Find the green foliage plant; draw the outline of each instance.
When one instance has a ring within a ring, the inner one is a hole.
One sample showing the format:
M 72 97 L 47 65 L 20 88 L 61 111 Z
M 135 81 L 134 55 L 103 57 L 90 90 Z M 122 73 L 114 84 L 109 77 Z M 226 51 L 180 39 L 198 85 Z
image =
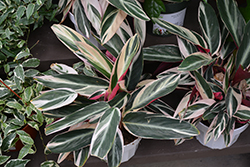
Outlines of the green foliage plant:
M 76 166 L 84 166 L 89 156 L 94 156 L 106 161 L 110 167 L 119 166 L 122 159 L 125 131 L 136 138 L 167 140 L 183 138 L 191 138 L 199 134 L 198 130 L 190 123 L 173 118 L 174 110 L 162 100 L 160 98 L 174 91 L 182 77 L 178 74 L 171 74 L 158 79 L 154 78 L 149 78 L 142 73 L 144 60 L 152 61 L 175 62 L 182 60 L 178 47 L 174 45 L 159 45 L 143 48 L 146 33 L 145 28 L 145 20 L 134 17 L 133 22 L 133 31 L 127 20 L 122 18 L 122 24 L 116 31 L 109 29 L 113 24 L 117 12 L 125 12 L 120 10 L 126 8 L 126 1 L 116 1 L 116 2 L 109 0 L 112 5 L 108 4 L 105 8 L 100 11 L 104 11 L 99 24 L 100 33 L 94 37 L 107 49 L 105 54 L 85 37 L 69 27 L 59 24 L 52 25 L 52 29 L 60 41 L 78 57 L 83 62 L 76 64 L 72 67 L 62 64 L 55 63 L 50 66 L 54 73 L 36 77 L 37 82 L 50 89 L 31 101 L 46 117 L 57 118 L 57 120 L 45 128 L 45 134 L 48 135 L 58 132 L 62 132 L 55 136 L 46 146 L 45 153 L 59 153 L 58 163 L 62 162 L 72 151 L 74 158 L 74 162 Z M 88 15 L 95 16 L 97 12 L 101 9 L 93 5 L 93 0 L 86 5 L 93 9 L 88 11 Z M 135 12 L 137 8 L 130 4 L 130 10 Z M 110 38 L 106 38 L 111 31 L 115 32 Z M 92 19 L 91 26 L 95 23 Z M 128 2 L 136 2 L 132 0 Z
M 217 0 L 217 7 L 219 15 L 217 16 L 215 11 L 208 2 L 200 2 L 198 13 L 198 18 L 202 33 L 202 35 L 182 27 L 174 25 L 156 18 L 154 21 L 178 37 L 178 44 L 183 56 L 183 60 L 176 70 L 162 73 L 161 76 L 170 73 L 188 74 L 193 79 L 181 84 L 195 83 L 188 86 L 190 90 L 183 98 L 175 112 L 175 117 L 191 122 L 196 124 L 201 121 L 208 123 L 209 127 L 206 133 L 204 144 L 208 142 L 212 139 L 217 139 L 222 135 L 224 138 L 225 145 L 229 145 L 232 140 L 232 134 L 238 123 L 244 124 L 249 123 L 250 115 L 249 100 L 249 81 L 250 75 L 249 71 L 250 57 L 249 45 L 250 45 L 249 37 L 250 27 L 250 22 L 246 23 L 235 1 L 231 0 Z

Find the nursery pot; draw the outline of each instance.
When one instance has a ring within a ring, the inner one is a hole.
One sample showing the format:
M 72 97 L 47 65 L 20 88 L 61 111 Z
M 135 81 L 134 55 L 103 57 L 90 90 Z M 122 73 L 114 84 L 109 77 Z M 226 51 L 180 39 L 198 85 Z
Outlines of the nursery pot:
M 167 12 L 162 12 L 159 17 L 161 19 L 172 23 L 176 25 L 183 26 L 185 16 L 188 3 L 188 1 L 184 1 L 180 3 L 164 3 L 166 11 Z M 165 35 L 169 35 L 169 33 L 166 29 L 161 27 L 157 24 L 156 23 L 154 24 L 151 22 L 150 21 L 151 26 L 148 26 L 153 30 L 148 30 L 150 31 L 155 35 L 159 35 L 163 36 Z
M 215 141 L 213 138 L 207 143 L 206 144 L 204 143 L 205 135 L 209 127 L 200 122 L 197 126 L 197 128 L 200 132 L 200 135 L 196 136 L 196 139 L 203 145 L 212 149 L 223 149 L 229 147 L 236 142 L 240 134 L 247 128 L 249 124 L 246 124 L 240 127 L 235 129 L 233 133 L 232 140 L 231 142 L 227 147 L 224 142 L 224 137 L 222 135 Z
M 36 138 L 37 134 L 37 130 L 33 128 L 28 125 L 26 125 L 22 130 L 29 134 L 30 136 L 33 140 Z M 15 143 L 15 146 L 10 148 L 9 151 L 20 151 L 24 145 L 22 143 L 20 139 Z

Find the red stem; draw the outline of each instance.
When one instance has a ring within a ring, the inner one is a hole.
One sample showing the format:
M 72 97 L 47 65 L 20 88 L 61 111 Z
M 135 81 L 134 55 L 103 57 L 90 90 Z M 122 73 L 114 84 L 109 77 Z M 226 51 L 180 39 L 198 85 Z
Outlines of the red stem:
M 8 86 L 0 79 L 0 82 L 13 93 L 20 99 L 22 100 L 22 98 Z M 25 105 L 27 106 L 26 102 Z

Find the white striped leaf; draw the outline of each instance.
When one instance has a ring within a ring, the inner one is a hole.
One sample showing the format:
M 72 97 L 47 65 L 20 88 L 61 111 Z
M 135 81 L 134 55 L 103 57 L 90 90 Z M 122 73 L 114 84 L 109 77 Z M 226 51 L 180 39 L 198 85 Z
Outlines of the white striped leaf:
M 178 114 L 186 110 L 187 107 L 189 103 L 191 95 L 191 92 L 187 92 L 181 100 L 178 105 L 173 116 L 175 118 L 178 116 L 176 115 L 180 115 Z
M 133 20 L 134 26 L 133 24 L 136 33 L 138 34 L 141 42 L 141 46 L 143 46 L 145 42 L 146 38 L 146 21 L 140 19 L 134 18 Z
M 6 163 L 4 167 L 25 167 L 26 165 L 30 160 L 28 159 L 12 159 L 10 160 Z
M 179 38 L 177 35 L 178 48 L 179 46 L 180 51 L 184 58 L 188 57 L 190 54 L 197 52 L 197 49 L 193 44 L 182 38 Z
M 103 16 L 103 13 L 101 5 L 98 0 L 83 0 L 85 1 L 81 1 L 84 8 L 84 11 L 87 17 L 91 24 L 95 29 L 98 35 L 99 34 L 100 34 L 101 21 Z M 84 24 L 83 22 L 82 24 Z
M 105 111 L 95 129 L 91 142 L 90 151 L 91 149 L 91 155 L 99 157 L 102 159 L 106 156 L 112 147 L 114 141 L 116 137 L 117 131 L 120 121 L 121 114 L 119 109 L 117 108 L 110 108 Z
M 84 11 L 85 8 L 83 6 L 81 2 L 81 0 L 75 0 L 73 4 L 72 11 L 73 11 L 74 17 L 77 27 L 81 32 L 83 34 L 88 38 L 91 36 L 91 27 Z
M 129 94 L 125 92 L 120 92 L 122 93 L 117 94 L 113 99 L 108 102 L 111 107 L 116 107 L 121 109 L 122 108 L 126 105 L 130 97 L 130 94 Z
M 178 70 L 183 71 L 191 71 L 198 70 L 198 69 L 211 63 L 213 60 L 208 54 L 199 52 L 195 52 L 197 53 L 194 53 L 185 58 L 180 65 L 179 64 Z
M 59 73 L 60 74 L 78 74 L 78 72 L 76 70 L 69 66 L 64 64 L 58 63 L 55 63 L 51 64 L 50 68 L 55 71 Z
M 154 101 L 147 106 L 149 108 L 155 112 L 155 113 L 159 113 L 164 115 L 167 116 L 172 117 L 174 113 L 174 109 L 166 103 L 163 101 L 159 99 L 158 99 Z
M 226 128 L 226 127 L 228 123 L 229 118 L 227 114 L 228 113 L 226 113 L 222 111 L 218 114 L 218 118 L 215 126 L 213 131 L 214 135 L 214 139 L 215 141 L 219 138 Z
M 179 62 L 183 60 L 181 56 L 180 50 L 179 50 L 178 46 L 170 44 L 159 44 L 161 45 L 157 45 L 146 47 L 143 48 L 143 52 L 144 60 L 152 61 L 169 62 Z
M 186 110 L 181 110 L 183 111 L 179 112 L 179 117 L 182 119 L 186 120 L 196 118 L 202 116 L 203 114 L 206 110 L 210 106 L 214 103 L 216 102 L 212 99 L 202 99 L 204 100 L 200 100 L 196 102 L 191 105 L 188 106 Z
M 89 97 L 90 96 L 95 92 L 98 90 L 107 89 L 109 84 L 106 80 L 100 78 L 88 76 L 71 74 L 58 74 L 60 75 L 50 76 L 40 76 L 35 78 L 37 81 L 47 87 L 54 88 L 52 89 L 61 88 L 69 88 L 75 91 L 81 95 Z
M 131 112 L 127 114 L 126 114 L 122 122 L 124 126 L 129 132 L 135 136 L 136 136 L 148 139 L 162 139 L 166 140 L 171 139 L 177 139 L 182 138 L 191 137 L 195 136 L 199 134 L 199 131 L 191 124 L 187 122 L 176 119 L 164 117 L 165 116 L 155 117 L 154 115 L 145 113 L 146 112 Z
M 149 83 L 137 90 L 133 93 L 131 98 L 126 107 L 126 111 L 138 110 L 141 108 L 142 108 L 147 105 L 153 101 L 170 93 L 175 89 L 178 84 L 178 83 L 180 76 L 178 75 L 172 75 L 170 76 L 166 76 Z
M 234 0 L 220 0 L 222 1 L 217 1 L 217 5 L 220 16 L 222 20 L 226 26 L 229 31 L 235 42 L 238 47 L 240 46 L 246 23 L 244 18 L 240 12 L 236 3 Z
M 225 103 L 224 99 L 223 101 L 220 101 L 213 104 L 206 110 L 202 117 L 204 121 L 205 120 L 212 120 L 220 111 L 224 111 L 225 112 L 226 110 Z
M 74 130 L 62 133 L 56 136 L 50 140 L 45 149 L 45 152 L 46 154 L 51 153 L 64 153 L 78 150 L 82 148 L 86 147 L 90 145 L 92 136 L 94 131 L 93 129 L 77 129 L 79 130 Z
M 56 89 L 48 91 L 35 98 L 31 101 L 35 107 L 39 109 L 44 111 L 56 109 L 67 105 L 71 103 L 76 99 L 78 95 L 74 90 L 66 88 L 58 88 L 60 89 Z
M 237 112 L 234 114 L 234 118 L 235 117 L 241 120 L 249 120 L 250 118 L 250 107 L 249 107 L 242 105 L 241 105 Z
M 250 22 L 248 22 L 248 23 L 245 27 L 245 31 L 241 44 L 237 53 L 236 63 L 235 66 L 237 70 L 239 66 L 242 65 L 243 69 L 245 69 L 249 67 L 250 61 L 250 49 L 249 45 L 250 41 L 250 33 L 249 35 L 250 29 Z
M 240 90 L 232 87 L 229 87 L 227 91 L 226 98 L 225 97 L 226 105 L 227 112 L 229 116 L 229 118 L 233 118 L 231 117 L 236 113 L 240 106 L 242 99 L 242 95 Z
M 139 40 L 138 35 L 135 35 L 128 41 L 127 42 L 124 46 L 114 65 L 114 67 L 112 71 L 111 79 L 110 80 L 109 91 L 113 93 L 113 89 L 118 86 L 118 81 L 120 81 L 124 78 L 129 67 L 134 57 L 140 53 L 138 53 L 140 50 L 140 44 Z M 110 96 L 110 99 L 112 99 L 115 94 L 114 94 Z
M 87 147 L 85 147 L 73 152 L 74 159 L 74 163 L 75 165 L 80 167 L 84 166 L 84 165 L 89 157 L 90 153 L 89 155 L 89 146 Z
M 210 50 L 211 55 L 212 55 L 216 54 L 219 50 L 221 42 L 221 38 L 219 22 L 218 22 L 216 14 L 212 7 L 207 3 L 205 3 L 201 1 L 199 7 L 198 20 L 203 33 L 205 39 L 208 45 L 208 47 Z
M 52 29 L 60 41 L 66 46 L 82 60 L 84 61 L 88 60 L 89 63 L 93 66 L 105 76 L 110 79 L 111 70 L 113 65 L 112 64 L 104 54 L 94 45 L 86 38 L 81 35 L 69 27 L 57 24 L 52 25 Z M 81 53 L 79 51 L 80 49 Z
M 142 8 L 140 4 L 137 0 L 108 0 L 108 2 L 110 2 L 113 6 L 117 7 L 117 8 L 122 10 L 131 16 L 140 19 L 147 21 L 149 21 L 150 20 L 148 16 L 145 13 Z
M 124 19 L 126 18 L 127 14 L 125 12 L 110 5 L 109 5 L 103 17 L 101 25 L 101 43 L 104 44 L 112 38 L 113 36 L 117 31 L 121 25 Z
M 152 20 L 160 26 L 166 29 L 173 34 L 177 35 L 182 38 L 187 40 L 188 41 L 205 49 L 207 49 L 207 45 L 205 41 L 200 35 L 185 28 L 181 26 L 176 25 L 166 21 L 156 18 L 152 18 Z
M 212 90 L 207 82 L 201 75 L 201 74 L 196 71 L 194 71 L 195 81 L 196 79 L 196 85 L 198 90 L 200 94 L 203 99 L 214 99 L 214 96 Z
M 100 114 L 110 107 L 109 106 L 106 102 L 97 102 L 78 110 L 71 114 L 53 123 L 45 128 L 45 132 L 47 136 L 48 135 L 59 131 L 74 125 L 81 122 L 89 119 L 94 117 L 96 115 Z
M 110 151 L 109 152 L 107 157 L 108 161 L 108 166 L 111 167 L 118 167 L 120 164 L 121 163 L 124 150 L 124 143 L 122 133 L 119 129 L 118 132 L 116 136 L 116 138 Z
M 60 163 L 64 161 L 68 156 L 71 152 L 68 152 L 64 153 L 60 153 L 58 156 L 57 163 Z

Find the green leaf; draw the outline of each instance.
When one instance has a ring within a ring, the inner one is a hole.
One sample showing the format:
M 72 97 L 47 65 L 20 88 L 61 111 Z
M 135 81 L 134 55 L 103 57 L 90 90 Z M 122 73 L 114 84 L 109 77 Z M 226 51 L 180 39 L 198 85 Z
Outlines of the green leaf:
M 204 99 L 213 99 L 214 97 L 212 90 L 207 82 L 201 75 L 201 74 L 196 71 L 194 71 L 194 74 L 196 82 L 197 88 L 203 100 Z
M 22 142 L 23 143 L 29 145 L 33 145 L 34 143 L 33 139 L 31 138 L 29 134 L 22 130 L 18 130 L 17 133 L 18 134 L 20 139 Z
M 39 66 L 40 62 L 40 60 L 36 58 L 32 58 L 25 60 L 22 64 L 23 67 L 34 67 L 34 68 Z
M 143 10 L 141 6 L 137 0 L 109 0 L 107 1 L 111 3 L 111 4 L 119 9 L 123 10 L 124 11 L 128 14 L 133 17 L 137 17 L 139 19 L 143 19 L 141 20 L 149 21 L 150 20 Z
M 26 16 L 28 20 L 32 15 L 33 15 L 35 7 L 35 4 L 31 3 L 29 4 L 28 5 L 26 11 Z
M 245 69 L 249 66 L 250 62 L 250 49 L 248 44 L 250 43 L 250 22 L 248 22 L 248 23 L 245 27 L 245 32 L 240 46 L 238 50 L 236 59 L 236 63 L 235 66 L 237 70 L 241 64 L 244 70 Z
M 221 1 L 217 1 L 217 6 L 221 17 L 223 22 L 226 26 L 229 31 L 235 42 L 238 47 L 240 46 L 244 30 L 246 24 L 244 19 L 238 8 L 235 1 L 233 0 L 225 0 Z
M 60 74 L 78 74 L 78 72 L 73 68 L 67 65 L 58 63 L 54 63 L 52 64 L 51 64 L 50 68 L 55 71 L 59 73 Z
M 142 108 L 147 105 L 153 101 L 170 93 L 175 89 L 178 84 L 178 83 L 180 76 L 178 75 L 172 75 L 170 76 L 166 76 L 149 83 L 137 90 L 133 93 L 131 98 L 126 107 L 126 111 L 138 110 L 141 108 Z
M 232 117 L 237 111 L 241 103 L 242 99 L 242 95 L 240 90 L 232 87 L 230 86 L 227 91 L 226 98 L 225 97 L 227 112 L 229 116 L 229 118 L 233 118 Z
M 234 114 L 234 118 L 235 117 L 241 120 L 249 120 L 250 118 L 250 108 L 246 106 L 242 105 L 241 105 L 237 112 Z
M 219 22 L 218 22 L 216 14 L 212 7 L 207 3 L 205 3 L 201 1 L 199 7 L 198 20 L 206 41 L 210 50 L 211 55 L 212 55 L 216 54 L 219 50 L 221 42 L 221 38 Z
M 126 18 L 127 14 L 123 11 L 118 9 L 111 5 L 109 5 L 106 10 L 102 20 L 101 27 L 101 43 L 104 44 L 112 38 L 114 34 L 115 34 L 121 25 L 124 19 Z
M 14 76 L 23 82 L 24 82 L 24 78 L 25 78 L 23 66 L 19 64 L 19 65 L 16 66 L 14 70 Z
M 89 149 L 91 148 L 87 147 L 83 147 L 85 148 L 82 148 L 78 150 L 73 152 L 74 158 L 74 163 L 75 165 L 81 167 L 79 166 L 84 166 L 84 165 L 89 157 Z
M 166 11 L 165 6 L 162 0 L 145 0 L 143 4 L 143 7 L 145 11 L 151 19 L 153 17 L 158 18 L 160 16 L 161 12 L 165 12 Z
M 146 47 L 143 48 L 143 52 L 144 60 L 151 61 L 168 62 L 179 62 L 183 60 L 181 56 L 181 54 L 178 46 L 170 44 L 160 44 L 162 45 L 157 45 Z
M 118 132 L 116 136 L 115 140 L 110 151 L 109 152 L 107 156 L 108 162 L 108 166 L 113 167 L 118 167 L 120 164 L 122 160 L 122 156 L 124 151 L 124 146 L 123 142 L 124 143 L 122 134 L 120 130 L 118 130 Z
M 19 19 L 23 16 L 26 9 L 25 6 L 22 5 L 18 7 L 16 12 L 17 20 L 21 20 Z
M 10 159 L 12 160 L 8 161 L 4 167 L 25 167 L 26 165 L 30 160 L 18 159 Z
M 106 102 L 97 102 L 78 110 L 71 114 L 55 122 L 47 127 L 46 127 L 45 131 L 46 135 L 48 135 L 64 129 L 71 126 L 86 120 L 91 118 L 95 116 L 96 115 L 100 114 L 110 107 Z
M 179 65 L 178 70 L 183 71 L 191 71 L 198 70 L 198 69 L 211 63 L 213 60 L 208 54 L 199 52 L 195 52 L 197 53 L 194 53 L 190 55 L 182 61 L 183 62 Z
M 92 129 L 77 129 L 79 130 L 74 130 L 62 133 L 62 134 L 57 135 L 51 140 L 50 140 L 45 149 L 45 152 L 46 154 L 51 153 L 63 153 L 68 152 L 75 151 L 88 146 L 91 142 L 91 140 L 94 130 Z
M 16 55 L 15 60 L 19 60 L 32 54 L 29 53 L 31 52 L 29 52 L 25 50 L 26 51 L 21 51 Z
M 35 77 L 38 73 L 39 75 L 39 71 L 34 69 L 29 69 L 25 71 L 25 76 L 28 77 Z
M 31 87 L 27 87 L 24 91 L 22 98 L 23 101 L 25 102 L 29 102 L 30 101 L 33 94 L 33 88 Z
M 11 108 L 19 110 L 23 110 L 24 109 L 22 105 L 16 101 L 10 101 L 6 103 L 7 106 Z
M 58 88 L 60 89 L 56 89 L 46 92 L 35 98 L 31 101 L 35 107 L 41 110 L 45 111 L 54 109 L 62 107 L 71 103 L 76 99 L 78 95 L 77 94 L 74 90 L 66 88 Z
M 108 102 L 108 104 L 112 107 L 116 107 L 121 109 L 122 108 L 126 105 L 130 97 L 130 94 L 129 94 L 125 92 L 120 92 L 122 93 L 117 94 L 113 99 Z
M 40 167 L 60 167 L 56 162 L 52 160 L 47 160 L 49 161 L 46 161 L 42 163 L 41 163 Z
M 160 26 L 166 29 L 173 34 L 174 34 L 182 38 L 183 38 L 192 43 L 195 45 L 201 46 L 202 48 L 207 49 L 207 45 L 205 41 L 200 35 L 185 28 L 181 26 L 176 25 L 166 21 L 161 20 L 156 18 L 152 18 L 152 20 Z
M 18 159 L 21 159 L 25 157 L 29 152 L 32 146 L 33 145 L 25 145 L 19 152 Z
M 81 95 L 86 96 L 90 96 L 95 92 L 102 89 L 106 90 L 108 87 L 109 83 L 105 80 L 101 78 L 94 77 L 81 75 L 71 74 L 58 74 L 60 75 L 48 76 L 43 76 L 35 77 L 35 78 L 38 82 L 43 84 L 44 86 L 49 87 L 54 89 L 59 88 L 69 88 L 75 91 Z
M 12 133 L 8 135 L 3 139 L 2 143 L 1 148 L 2 151 L 6 151 L 10 148 L 12 143 L 16 136 L 16 134 L 14 133 Z
M 85 11 L 80 0 L 76 0 L 73 4 L 73 8 L 74 18 L 77 25 L 77 29 L 78 27 L 79 29 L 80 30 L 82 34 L 87 35 L 85 36 L 89 38 L 91 34 L 91 28 L 88 20 L 84 11 Z
M 0 11 L 1 11 L 7 7 L 5 3 L 2 1 L 0 1 Z
M 163 116 L 158 116 L 158 117 L 153 114 L 148 114 L 144 112 L 131 112 L 127 114 L 126 114 L 123 120 L 123 123 L 125 127 L 129 132 L 135 136 L 136 136 L 149 139 L 176 139 L 190 137 L 196 136 L 200 133 L 199 132 L 193 125 L 187 122 Z
M 91 145 L 90 149 L 91 151 L 91 155 L 99 157 L 102 159 L 107 155 L 110 149 L 111 149 L 116 136 L 118 127 L 120 122 L 120 116 L 121 118 L 120 110 L 117 108 L 110 108 L 105 111 L 96 127 L 91 141 Z
M 1 155 L 0 156 L 0 165 L 5 163 L 11 156 Z

